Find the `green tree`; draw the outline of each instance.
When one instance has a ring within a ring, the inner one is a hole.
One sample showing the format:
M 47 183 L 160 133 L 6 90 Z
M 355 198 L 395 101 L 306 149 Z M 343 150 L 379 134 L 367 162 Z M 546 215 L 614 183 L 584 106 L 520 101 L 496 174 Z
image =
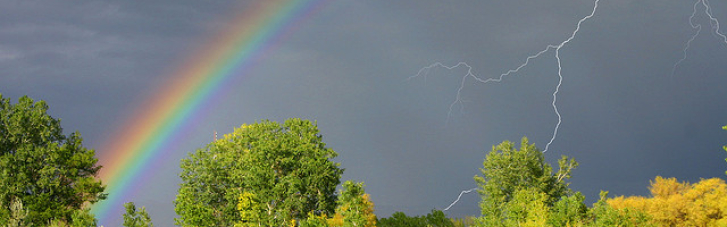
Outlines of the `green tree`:
M 225 135 L 223 139 L 215 141 L 203 149 L 199 149 L 181 161 L 181 175 L 182 181 L 175 203 L 175 211 L 181 217 L 174 220 L 180 226 L 232 226 L 241 220 L 241 213 L 237 208 L 241 195 L 246 192 L 252 193 L 261 209 L 257 220 L 247 220 L 265 226 L 280 226 L 288 224 L 293 220 L 304 220 L 309 215 L 333 214 L 336 198 L 335 188 L 340 182 L 340 177 L 343 171 L 336 162 L 330 160 L 337 156 L 336 152 L 326 147 L 315 123 L 299 119 L 288 119 L 282 124 L 268 120 L 235 129 L 233 133 Z
M 133 202 L 129 202 L 124 204 L 126 212 L 123 216 L 123 226 L 128 227 L 153 227 L 153 224 L 149 215 L 144 207 L 142 207 L 138 210 Z
M 570 178 L 572 170 L 578 166 L 577 162 L 564 156 L 558 161 L 559 167 L 557 172 L 553 174 L 553 168 L 545 162 L 543 153 L 539 150 L 524 137 L 521 141 L 520 149 L 515 149 L 512 142 L 506 141 L 496 146 L 487 155 L 480 170 L 483 176 L 475 176 L 474 178 L 479 187 L 478 191 L 481 195 L 482 200 L 480 204 L 482 212 L 481 224 L 488 226 L 516 226 L 520 223 L 529 222 L 521 218 L 546 218 L 548 214 L 524 213 L 517 213 L 524 209 L 543 206 L 545 208 L 550 208 L 559 200 L 572 194 L 565 180 Z M 539 220 L 535 223 L 540 223 L 546 219 Z M 521 196 L 511 203 L 512 200 L 516 199 L 516 195 Z
M 454 227 L 454 222 L 444 214 L 444 212 L 440 210 L 433 210 L 425 216 L 424 217 L 426 220 L 427 226 L 436 227 Z
M 391 217 L 378 219 L 377 224 L 378 227 L 413 227 L 426 226 L 424 220 L 417 216 L 413 217 L 408 216 L 402 212 L 394 212 Z
M 60 120 L 52 118 L 47 112 L 49 106 L 43 101 L 34 102 L 31 98 L 21 97 L 17 104 L 12 104 L 0 94 L 0 200 L 3 205 L 0 209 L 0 216 L 7 216 L 13 200 L 17 199 L 23 203 L 23 208 L 27 210 L 27 216 L 23 219 L 26 223 L 37 226 L 47 225 L 52 219 L 73 223 L 73 217 L 85 217 L 91 214 L 83 208 L 105 198 L 104 187 L 100 181 L 95 176 L 101 167 L 97 165 L 97 160 L 94 156 L 95 152 L 83 147 L 81 135 L 76 132 L 67 136 L 62 133 Z M 0 221 L 0 225 L 7 225 L 7 219 Z
M 378 220 L 377 225 L 379 227 L 454 227 L 455 223 L 451 219 L 447 218 L 445 214 L 440 210 L 432 210 L 430 213 L 422 216 L 408 216 L 402 212 L 395 212 L 391 217 L 387 218 L 382 218 Z
M 93 227 L 97 226 L 96 220 L 93 214 L 91 213 L 89 208 L 85 208 L 80 210 L 75 210 L 71 216 L 71 221 L 66 221 L 62 219 L 54 219 L 49 222 L 47 226 L 54 227 Z
M 376 227 L 376 217 L 374 213 L 374 205 L 370 200 L 368 194 L 365 194 L 363 183 L 355 183 L 351 181 L 346 181 L 343 185 L 343 189 L 340 194 L 337 202 L 338 204 L 333 220 L 332 226 L 338 226 L 351 227 L 355 226 L 366 227 Z
M 569 196 L 564 196 L 553 205 L 550 209 L 550 213 L 548 219 L 548 224 L 551 226 L 581 226 L 584 222 L 585 217 L 586 219 L 588 208 L 584 203 L 585 197 L 580 192 L 576 192 Z

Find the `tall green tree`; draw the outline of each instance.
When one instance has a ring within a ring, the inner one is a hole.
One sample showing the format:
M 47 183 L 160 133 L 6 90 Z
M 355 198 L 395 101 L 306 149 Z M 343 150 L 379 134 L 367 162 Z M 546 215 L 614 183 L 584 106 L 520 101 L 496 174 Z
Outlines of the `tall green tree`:
M 564 156 L 558 161 L 559 165 L 558 171 L 554 173 L 552 168 L 544 159 L 543 153 L 539 150 L 524 137 L 521 141 L 520 149 L 515 148 L 514 143 L 506 141 L 496 146 L 488 153 L 483 163 L 484 168 L 480 169 L 483 176 L 475 176 L 474 178 L 479 187 L 478 191 L 483 199 L 480 204 L 482 212 L 481 224 L 488 226 L 516 226 L 525 221 L 520 218 L 540 218 L 544 220 L 548 217 L 534 213 L 523 213 L 529 208 L 542 206 L 548 208 L 552 207 L 559 200 L 572 194 L 565 179 L 570 178 L 572 170 L 578 166 L 577 162 Z M 542 223 L 538 219 L 536 223 Z
M 178 225 L 187 226 L 231 226 L 241 220 L 241 211 L 236 208 L 242 194 L 254 195 L 255 206 L 262 211 L 256 216 L 257 220 L 245 220 L 263 226 L 281 226 L 294 220 L 305 220 L 309 214 L 330 216 L 334 211 L 336 200 L 335 188 L 340 182 L 340 177 L 343 172 L 338 163 L 331 161 L 337 156 L 336 152 L 325 146 L 316 124 L 307 120 L 289 119 L 282 124 L 268 120 L 235 129 L 233 133 L 225 135 L 222 139 L 213 142 L 203 149 L 199 149 L 181 161 L 181 176 L 182 181 L 175 203 L 175 211 L 180 217 L 175 220 Z
M 135 205 L 132 201 L 124 204 L 126 212 L 123 216 L 123 226 L 128 227 L 153 227 L 153 224 L 149 215 L 144 207 L 137 210 Z
M 30 97 L 21 97 L 17 104 L 12 104 L 0 94 L 0 204 L 4 204 L 0 209 L 0 217 L 6 216 L 11 209 L 10 205 L 16 200 L 22 201 L 23 208 L 27 210 L 27 215 L 23 218 L 26 223 L 37 226 L 47 225 L 52 219 L 71 223 L 74 216 L 85 217 L 89 215 L 88 210 L 83 208 L 105 198 L 104 187 L 101 182 L 95 176 L 101 167 L 97 165 L 97 160 L 94 156 L 95 151 L 83 147 L 81 135 L 76 132 L 67 136 L 63 134 L 60 124 L 60 120 L 52 118 L 47 112 L 49 106 L 43 101 L 34 102 Z M 7 220 L 0 220 L 0 225 L 8 225 Z M 77 214 L 80 212 L 88 214 Z

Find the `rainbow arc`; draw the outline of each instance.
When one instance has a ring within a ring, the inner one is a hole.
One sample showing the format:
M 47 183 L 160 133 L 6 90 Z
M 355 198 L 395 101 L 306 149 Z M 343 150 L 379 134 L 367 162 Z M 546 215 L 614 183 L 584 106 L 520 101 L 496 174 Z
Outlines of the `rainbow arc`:
M 122 217 L 123 203 L 130 202 L 134 190 L 140 183 L 140 173 L 149 170 L 151 165 L 161 162 L 164 155 L 180 136 L 180 132 L 194 122 L 200 121 L 203 103 L 213 98 L 226 83 L 247 76 L 246 72 L 278 42 L 285 39 L 301 21 L 309 17 L 325 4 L 326 0 L 268 0 L 252 2 L 240 8 L 230 21 L 231 26 L 214 36 L 193 53 L 167 76 L 168 80 L 145 103 L 141 104 L 121 128 L 117 129 L 99 149 L 99 164 L 103 166 L 99 176 L 107 187 L 108 198 L 93 205 L 92 210 L 102 225 L 112 217 Z

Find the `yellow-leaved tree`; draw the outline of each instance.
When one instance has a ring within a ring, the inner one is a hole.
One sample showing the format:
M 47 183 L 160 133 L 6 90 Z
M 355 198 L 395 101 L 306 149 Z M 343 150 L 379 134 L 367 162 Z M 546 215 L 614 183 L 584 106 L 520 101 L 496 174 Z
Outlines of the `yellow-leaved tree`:
M 719 178 L 703 179 L 693 185 L 687 182 L 680 182 L 673 178 L 665 178 L 658 176 L 651 183 L 650 189 L 652 197 L 651 198 L 636 196 L 626 197 L 622 196 L 607 200 L 607 203 L 615 209 L 624 210 L 635 209 L 643 212 L 650 216 L 652 224 L 659 226 L 727 226 L 727 185 L 724 180 Z M 727 145 L 722 147 L 727 152 Z M 723 130 L 727 130 L 727 126 L 723 126 Z
M 651 216 L 653 224 L 660 226 L 727 226 L 727 185 L 724 180 L 718 178 L 704 179 L 694 184 L 690 184 L 686 182 L 679 182 L 674 178 L 667 178 L 657 177 L 651 184 L 651 198 L 641 197 L 637 196 L 627 197 L 620 196 L 607 201 L 610 206 L 617 209 L 637 209 Z

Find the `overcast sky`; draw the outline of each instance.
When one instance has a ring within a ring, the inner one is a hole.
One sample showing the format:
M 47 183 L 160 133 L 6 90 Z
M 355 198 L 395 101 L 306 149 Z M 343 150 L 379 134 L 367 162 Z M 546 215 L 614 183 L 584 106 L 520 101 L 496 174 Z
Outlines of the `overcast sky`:
M 173 155 L 158 164 L 132 202 L 146 207 L 158 226 L 172 225 L 175 215 L 172 203 L 178 187 L 179 159 L 212 141 L 213 132 L 230 133 L 234 127 L 264 119 L 280 121 L 293 116 L 317 121 L 327 145 L 339 153 L 345 179 L 364 181 L 381 218 L 399 210 L 415 216 L 448 206 L 462 190 L 476 187 L 473 178 L 490 148 L 504 140 L 518 141 L 524 135 L 542 149 L 551 138 L 558 119 L 551 104 L 558 78 L 558 67 L 553 50 L 544 54 L 499 83 L 484 84 L 466 80 L 461 95 L 463 102 L 448 113 L 467 68 L 435 68 L 425 75 L 407 80 L 422 68 L 436 62 L 452 65 L 466 61 L 478 76 L 490 79 L 518 66 L 530 55 L 568 39 L 579 20 L 592 12 L 594 1 L 541 1 L 521 0 L 499 1 L 342 1 L 331 1 L 304 22 L 243 77 L 214 107 Z M 684 56 L 683 48 L 695 31 L 688 22 L 695 1 L 671 0 L 603 0 L 592 18 L 583 23 L 578 34 L 560 50 L 563 79 L 556 102 L 563 120 L 557 137 L 544 156 L 551 162 L 566 154 L 581 162 L 571 181 L 573 189 L 583 192 L 591 204 L 603 189 L 614 195 L 647 195 L 649 181 L 657 175 L 695 182 L 702 178 L 725 177 L 727 133 L 720 128 L 727 123 L 727 42 L 714 33 L 701 4 L 693 21 L 703 28 L 672 75 L 673 66 Z M 103 154 L 102 144 L 142 102 L 175 76 L 168 74 L 229 22 L 233 1 L 32 1 L 0 0 L 0 94 L 15 101 L 23 95 L 48 102 L 52 116 L 61 119 L 66 133 L 80 131 L 87 146 Z M 447 213 L 453 217 L 479 214 L 479 196 L 469 193 Z M 727 1 L 711 1 L 713 16 L 727 27 Z

